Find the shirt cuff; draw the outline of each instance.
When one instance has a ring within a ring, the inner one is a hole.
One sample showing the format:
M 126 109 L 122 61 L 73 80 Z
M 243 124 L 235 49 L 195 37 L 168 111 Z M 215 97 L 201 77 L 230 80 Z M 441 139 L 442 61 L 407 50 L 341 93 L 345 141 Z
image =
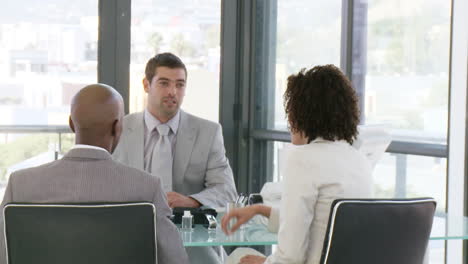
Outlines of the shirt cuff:
M 274 207 L 271 207 L 270 216 L 268 220 L 268 224 L 267 227 L 270 232 L 272 232 L 277 233 L 279 229 L 279 209 Z
M 189 195 L 188 197 L 193 199 L 199 203 L 201 208 L 202 205 L 203 206 L 204 206 L 204 202 L 200 201 L 201 196 L 197 196 L 196 194 L 194 195 Z

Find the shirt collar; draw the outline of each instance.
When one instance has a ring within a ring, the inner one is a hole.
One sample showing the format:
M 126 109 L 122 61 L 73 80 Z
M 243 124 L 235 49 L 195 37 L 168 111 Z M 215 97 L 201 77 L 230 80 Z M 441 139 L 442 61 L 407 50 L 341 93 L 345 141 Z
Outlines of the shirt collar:
M 327 140 L 321 137 L 317 137 L 317 138 L 309 143 L 309 144 L 312 143 L 331 143 L 338 144 L 336 143 L 344 144 L 342 143 L 349 144 L 347 141 L 343 140 L 334 140 L 336 141 Z
M 109 152 L 105 149 L 97 146 L 88 145 L 84 144 L 76 144 L 71 148 L 74 149 L 93 149 L 100 150 L 104 151 L 108 153 Z
M 146 109 L 144 111 L 144 119 L 146 127 L 149 132 L 153 131 L 155 127 L 162 123 L 156 118 Z M 176 115 L 165 123 L 169 126 L 174 134 L 177 134 L 180 118 L 180 110 L 179 110 Z
M 332 142 L 333 141 L 326 140 L 321 137 L 316 137 L 315 139 L 310 142 L 311 143 L 328 142 Z

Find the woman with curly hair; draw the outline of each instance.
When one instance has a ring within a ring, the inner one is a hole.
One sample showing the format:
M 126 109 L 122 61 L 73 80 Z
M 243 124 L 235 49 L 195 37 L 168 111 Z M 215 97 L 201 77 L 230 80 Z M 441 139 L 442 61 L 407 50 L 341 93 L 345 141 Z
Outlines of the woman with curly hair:
M 239 228 L 239 226 L 258 214 L 268 217 L 270 231 L 278 231 L 278 248 L 272 256 L 266 257 L 253 250 L 247 249 L 235 250 L 228 259 L 228 263 L 236 259 L 234 263 L 289 263 L 319 264 L 332 201 L 339 198 L 371 198 L 372 188 L 371 167 L 364 156 L 351 146 L 357 135 L 357 126 L 359 122 L 359 113 L 357 96 L 349 80 L 335 65 L 315 66 L 307 71 L 303 69 L 297 74 L 289 76 L 284 98 L 285 111 L 288 118 L 292 144 L 286 153 L 286 160 L 283 173 L 284 179 L 280 210 L 264 205 L 254 205 L 240 209 L 233 210 L 223 217 L 221 225 L 225 233 L 230 234 Z M 231 218 L 237 219 L 236 224 L 228 231 L 227 224 Z

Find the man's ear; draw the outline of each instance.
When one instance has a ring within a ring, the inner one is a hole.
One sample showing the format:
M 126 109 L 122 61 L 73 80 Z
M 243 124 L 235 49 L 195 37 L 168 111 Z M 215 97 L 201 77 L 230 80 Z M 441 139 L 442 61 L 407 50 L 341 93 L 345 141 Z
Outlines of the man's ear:
M 115 137 L 115 136 L 117 132 L 117 125 L 118 121 L 116 118 L 112 124 L 112 126 L 111 135 Z
M 69 117 L 69 126 L 71 130 L 75 133 L 75 129 L 74 124 L 72 120 L 71 115 Z
M 120 122 L 117 118 L 112 124 L 112 136 L 116 137 L 120 137 L 121 131 L 122 133 L 122 129 L 121 120 Z
M 142 81 L 144 87 L 144 91 L 147 93 L 149 92 L 150 84 L 150 83 L 146 78 L 146 76 Z

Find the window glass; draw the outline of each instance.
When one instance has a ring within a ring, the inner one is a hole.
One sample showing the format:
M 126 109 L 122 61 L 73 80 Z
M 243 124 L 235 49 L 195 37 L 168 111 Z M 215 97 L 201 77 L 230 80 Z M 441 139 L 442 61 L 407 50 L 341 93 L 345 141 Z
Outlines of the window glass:
M 341 0 L 321 0 L 317 1 L 303 0 L 292 1 L 284 0 L 277 0 L 276 44 L 276 57 L 274 71 L 274 78 L 273 87 L 268 87 L 272 92 L 274 88 L 274 107 L 269 105 L 268 109 L 274 109 L 274 122 L 268 122 L 267 128 L 285 130 L 287 129 L 286 120 L 283 105 L 283 95 L 286 87 L 287 77 L 303 68 L 310 68 L 317 65 L 332 64 L 339 66 L 340 62 L 341 16 Z
M 0 10 L 0 112 L 0 125 L 63 125 L 68 124 L 69 107 L 72 96 L 84 86 L 97 81 L 98 4 L 97 0 L 70 1 L 46 0 L 42 1 L 26 0 L 4 1 Z
M 69 149 L 74 140 L 74 135 L 68 133 L 68 129 L 64 128 L 68 123 L 71 99 L 79 89 L 88 84 L 97 82 L 98 5 L 98 1 L 93 0 L 71 1 L 45 0 L 20 0 L 18 1 L 4 1 L 0 10 L 0 125 L 14 126 L 23 125 L 37 125 L 39 130 L 43 127 L 58 126 L 59 133 L 29 133 L 21 134 L 3 129 L 0 134 L 0 196 L 2 197 L 8 178 L 13 171 L 39 165 L 53 160 Z
M 367 74 L 365 78 L 365 124 L 384 124 L 391 129 L 394 139 L 446 143 L 448 112 L 448 84 L 451 2 L 435 0 L 417 0 L 413 1 L 395 0 L 370 0 L 368 5 L 367 44 Z
M 60 157 L 69 150 L 74 143 L 74 133 L 52 133 L 48 134 L 40 133 L 31 133 L 27 134 L 17 133 L 0 133 L 0 197 L 3 197 L 4 192 L 10 175 L 15 171 L 27 168 L 41 165 L 45 163 L 50 162 Z
M 399 198 L 412 197 L 434 197 L 437 201 L 437 210 L 444 213 L 446 209 L 446 181 L 447 159 L 441 158 L 389 153 L 385 153 L 382 158 L 377 164 L 373 172 L 374 178 L 374 193 L 376 197 L 395 197 Z

